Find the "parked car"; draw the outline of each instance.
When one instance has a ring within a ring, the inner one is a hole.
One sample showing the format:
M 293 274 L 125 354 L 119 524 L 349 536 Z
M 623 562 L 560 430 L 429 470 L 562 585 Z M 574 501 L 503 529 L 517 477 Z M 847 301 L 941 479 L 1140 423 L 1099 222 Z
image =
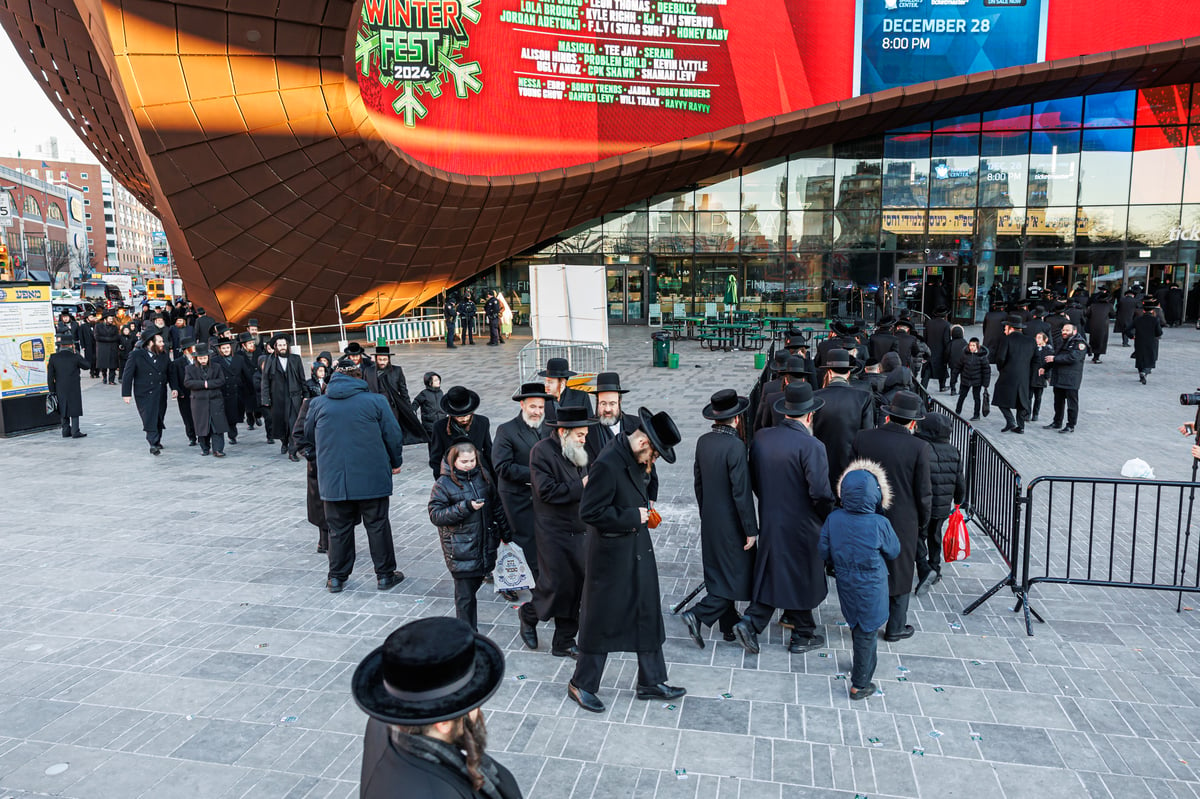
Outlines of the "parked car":
M 70 313 L 77 319 L 82 319 L 86 314 L 95 312 L 97 309 L 93 303 L 79 300 L 63 299 L 52 301 L 53 313 L 56 321 L 64 310 Z
M 117 286 L 103 281 L 84 281 L 80 287 L 80 298 L 85 301 L 91 302 L 105 309 L 114 309 L 126 303 L 125 293 Z

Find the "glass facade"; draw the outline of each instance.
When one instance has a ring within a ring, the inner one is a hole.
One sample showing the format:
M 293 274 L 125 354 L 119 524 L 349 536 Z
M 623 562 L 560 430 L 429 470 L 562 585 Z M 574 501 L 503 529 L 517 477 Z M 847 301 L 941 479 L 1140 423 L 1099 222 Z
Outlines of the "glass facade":
M 656 311 L 666 315 L 714 315 L 733 309 L 794 317 L 877 316 L 876 294 L 883 280 L 893 285 L 894 305 L 928 312 L 945 305 L 959 322 L 979 321 L 995 300 L 1024 298 L 1034 285 L 1063 293 L 1119 289 L 1136 282 L 1152 292 L 1164 282 L 1175 281 L 1188 293 L 1188 317 L 1196 317 L 1200 278 L 1200 87 L 1199 83 L 1062 99 L 914 125 L 876 138 L 831 145 L 708 179 L 673 194 L 658 196 L 596 219 L 502 265 L 482 283 L 501 283 L 516 306 L 527 300 L 528 266 L 533 262 L 603 264 L 608 269 L 610 321 L 640 323 Z

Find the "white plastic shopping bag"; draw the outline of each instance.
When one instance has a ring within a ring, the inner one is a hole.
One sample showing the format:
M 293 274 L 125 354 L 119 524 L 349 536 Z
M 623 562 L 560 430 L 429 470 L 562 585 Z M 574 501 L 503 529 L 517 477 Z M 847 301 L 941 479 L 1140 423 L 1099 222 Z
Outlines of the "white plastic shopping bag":
M 1134 458 L 1124 463 L 1121 472 L 1122 476 L 1131 478 L 1152 480 L 1156 477 L 1150 465 L 1142 459 Z
M 496 592 L 524 589 L 532 589 L 534 585 L 534 580 L 523 552 L 516 543 L 507 543 L 501 542 L 498 547 L 496 565 L 494 571 L 494 587 Z

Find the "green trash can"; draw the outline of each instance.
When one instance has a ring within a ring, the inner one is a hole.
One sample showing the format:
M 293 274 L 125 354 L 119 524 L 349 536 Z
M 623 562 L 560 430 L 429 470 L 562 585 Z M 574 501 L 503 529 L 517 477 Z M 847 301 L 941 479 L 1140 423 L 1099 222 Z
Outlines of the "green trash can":
M 663 331 L 652 334 L 653 354 L 652 366 L 656 367 L 668 368 L 672 347 L 672 335 L 668 332 Z
M 679 354 L 672 352 L 669 356 L 669 369 L 679 369 Z
M 766 367 L 767 356 L 766 353 L 760 352 L 755 354 L 754 364 L 756 369 L 761 370 Z

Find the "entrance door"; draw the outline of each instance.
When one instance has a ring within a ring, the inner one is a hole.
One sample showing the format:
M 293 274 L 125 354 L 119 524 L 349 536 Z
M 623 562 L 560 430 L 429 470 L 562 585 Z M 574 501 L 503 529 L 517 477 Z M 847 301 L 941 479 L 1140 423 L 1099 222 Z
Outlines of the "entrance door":
M 1048 280 L 1048 264 L 1026 264 L 1024 270 L 1022 292 L 1022 299 L 1041 300 L 1049 289 Z
M 920 312 L 924 312 L 925 278 L 925 266 L 897 265 L 895 280 L 895 301 L 897 308 Z
M 646 292 L 646 269 L 639 267 L 609 267 L 606 271 L 608 318 L 610 324 L 646 324 L 648 311 Z

